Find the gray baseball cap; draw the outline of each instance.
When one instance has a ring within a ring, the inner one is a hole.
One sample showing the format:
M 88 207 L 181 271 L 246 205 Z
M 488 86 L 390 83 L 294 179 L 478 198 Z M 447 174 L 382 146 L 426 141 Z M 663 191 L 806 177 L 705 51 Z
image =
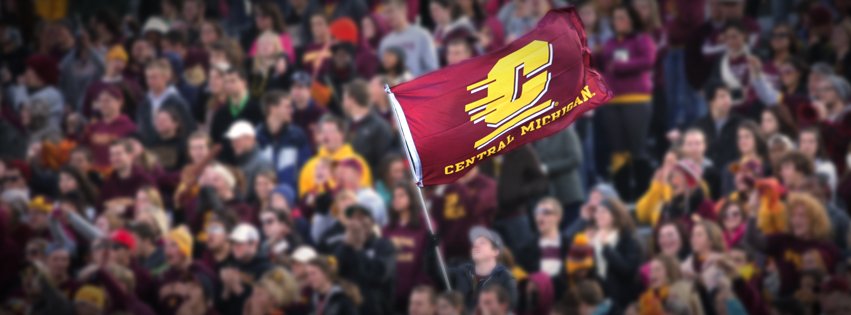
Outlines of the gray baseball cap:
M 471 243 L 480 237 L 483 237 L 487 239 L 492 242 L 492 243 L 497 249 L 501 249 L 503 247 L 503 243 L 501 237 L 494 231 L 489 229 L 482 226 L 474 226 L 469 232 L 469 238 Z

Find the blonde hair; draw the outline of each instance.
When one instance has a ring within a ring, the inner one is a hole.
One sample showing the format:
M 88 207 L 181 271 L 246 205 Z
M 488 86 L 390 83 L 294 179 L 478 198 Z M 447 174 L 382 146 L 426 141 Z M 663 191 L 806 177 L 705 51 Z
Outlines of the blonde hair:
M 151 205 L 160 208 L 164 208 L 164 204 L 159 190 L 152 186 L 144 186 L 140 188 L 139 187 L 139 191 L 143 192 L 149 200 Z
M 810 231 L 812 239 L 821 240 L 829 240 L 832 234 L 832 229 L 827 211 L 821 202 L 809 193 L 795 192 L 789 194 L 787 201 L 788 207 L 788 211 L 786 211 L 787 219 L 791 228 L 791 221 L 795 208 L 800 206 L 805 210 L 806 214 L 810 221 Z
M 256 42 L 256 49 L 252 66 L 253 71 L 265 75 L 268 66 L 274 63 L 277 57 L 277 55 L 283 52 L 283 47 L 281 43 L 280 36 L 276 33 L 272 31 L 264 31 L 258 38 Z M 260 47 L 264 45 L 272 45 L 274 51 L 272 56 L 262 56 L 260 53 Z

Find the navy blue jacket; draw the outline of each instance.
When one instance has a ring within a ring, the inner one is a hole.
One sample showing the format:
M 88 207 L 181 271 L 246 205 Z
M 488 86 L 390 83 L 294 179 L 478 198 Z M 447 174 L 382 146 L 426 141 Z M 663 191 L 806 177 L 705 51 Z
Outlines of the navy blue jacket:
M 257 128 L 257 143 L 261 156 L 270 160 L 277 174 L 279 184 L 289 184 L 295 191 L 299 191 L 297 186 L 299 171 L 312 155 L 310 140 L 303 130 L 294 124 L 290 123 L 282 126 L 277 135 L 272 135 L 268 128 L 265 124 L 260 124 Z

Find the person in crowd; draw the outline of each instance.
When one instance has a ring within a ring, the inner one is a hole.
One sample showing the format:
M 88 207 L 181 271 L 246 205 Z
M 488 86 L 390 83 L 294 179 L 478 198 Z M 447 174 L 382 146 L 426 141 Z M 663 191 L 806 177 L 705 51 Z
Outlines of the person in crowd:
M 198 181 L 199 189 L 197 195 L 182 206 L 185 216 L 184 220 L 195 234 L 199 234 L 205 230 L 209 222 L 211 213 L 217 213 L 224 216 L 231 215 L 236 217 L 238 221 L 243 222 L 257 223 L 257 211 L 241 200 L 237 193 L 237 182 L 235 173 L 222 164 L 214 163 L 206 166 Z
M 23 78 L 19 80 L 22 84 L 17 84 L 10 87 L 8 94 L 11 99 L 10 104 L 14 110 L 18 110 L 25 104 L 37 101 L 44 102 L 50 109 L 50 116 L 49 122 L 53 125 L 59 125 L 61 121 L 65 106 L 64 96 L 60 90 L 56 87 L 59 82 L 60 73 L 57 61 L 51 56 L 40 54 L 36 54 L 29 56 L 26 60 L 26 69 L 23 74 Z
M 368 82 L 358 79 L 348 84 L 344 87 L 343 105 L 350 127 L 347 134 L 351 135 L 348 141 L 359 155 L 364 157 L 369 164 L 371 169 L 379 169 L 379 164 L 385 153 L 389 151 L 393 142 L 394 133 L 388 123 L 372 108 L 368 88 Z
M 308 262 L 305 271 L 308 285 L 313 292 L 311 297 L 312 311 L 313 314 L 331 315 L 355 315 L 360 314 L 357 307 L 363 303 L 360 290 L 353 284 L 340 278 L 337 274 L 336 270 L 338 266 L 336 260 L 330 257 L 323 256 L 319 256 Z
M 727 248 L 732 248 L 741 245 L 745 245 L 745 235 L 747 227 L 747 218 L 749 218 L 748 210 L 744 201 L 740 200 L 734 200 L 729 198 L 722 201 L 718 213 L 718 224 L 722 231 L 725 243 Z
M 318 105 L 311 95 L 311 75 L 303 71 L 299 71 L 294 73 L 292 78 L 293 84 L 291 88 L 290 94 L 292 98 L 292 122 L 299 127 L 308 135 L 313 135 L 317 133 L 319 119 L 325 114 L 325 109 Z M 311 146 L 315 146 L 315 140 L 309 136 Z
M 501 250 L 505 250 L 501 237 L 496 232 L 480 226 L 470 229 L 469 238 L 472 245 L 471 254 L 472 262 L 449 268 L 448 272 L 449 280 L 453 290 L 459 291 L 462 296 L 466 310 L 471 312 L 478 305 L 481 292 L 490 287 L 502 287 L 507 293 L 508 305 L 515 306 L 518 300 L 518 292 L 515 278 L 505 266 L 496 262 Z
M 404 50 L 395 46 L 389 47 L 381 53 L 381 64 L 379 73 L 387 78 L 388 85 L 393 86 L 409 81 L 414 77 L 407 67 L 406 62 L 407 57 Z
M 187 146 L 186 142 L 190 131 L 186 126 L 181 125 L 180 114 L 173 107 L 162 107 L 155 113 L 154 122 L 154 127 L 156 132 L 153 138 L 150 138 L 143 142 L 148 149 L 157 157 L 157 160 L 168 173 L 177 173 L 187 162 Z
M 345 209 L 345 230 L 343 240 L 333 251 L 337 261 L 344 262 L 338 268 L 338 274 L 342 277 L 351 281 L 360 289 L 363 301 L 359 308 L 362 314 L 391 314 L 393 310 L 393 296 L 392 289 L 395 282 L 396 266 L 393 261 L 396 256 L 393 244 L 386 238 L 377 236 L 374 229 L 375 222 L 372 211 L 360 205 L 352 205 Z
M 697 128 L 689 128 L 683 133 L 681 146 L 683 158 L 689 159 L 696 163 L 702 169 L 702 177 L 706 184 L 712 199 L 717 199 L 721 194 L 721 183 L 720 172 L 715 164 L 707 155 L 707 145 L 705 132 Z
M 243 120 L 247 122 L 251 126 L 256 125 L 262 122 L 264 117 L 261 106 L 256 99 L 252 98 L 248 90 L 247 78 L 244 72 L 235 65 L 231 65 L 225 73 L 223 79 L 225 93 L 227 94 L 227 104 L 218 108 L 214 114 L 210 126 L 210 136 L 214 143 L 223 143 L 229 128 L 238 121 Z M 226 143 L 221 153 L 221 160 L 228 162 L 233 162 L 236 160 L 234 149 L 231 145 Z
M 222 284 L 220 289 L 221 299 L 217 301 L 216 308 L 224 313 L 238 313 L 245 307 L 245 303 L 252 295 L 252 289 L 251 284 L 259 281 L 263 275 L 272 267 L 267 258 L 259 254 L 260 234 L 252 224 L 240 223 L 230 232 L 229 239 L 231 243 L 231 256 L 219 270 L 218 278 Z
M 122 214 L 133 204 L 133 200 L 138 189 L 146 185 L 151 185 L 154 183 L 150 176 L 142 171 L 140 167 L 134 162 L 131 156 L 132 146 L 128 140 L 119 140 L 109 144 L 109 157 L 112 170 L 111 174 L 104 179 L 100 195 L 100 203 L 110 211 L 115 210 Z
M 462 294 L 456 291 L 449 291 L 441 293 L 437 296 L 437 310 L 436 314 L 441 315 L 460 315 L 465 314 L 464 298 Z
M 410 295 L 410 303 L 407 309 L 407 313 L 413 315 L 434 315 L 437 311 L 437 293 L 432 287 L 424 285 L 420 285 L 413 288 Z
M 256 43 L 257 47 L 252 59 L 251 71 L 249 81 L 251 97 L 260 98 L 265 90 L 285 88 L 289 85 L 287 81 L 288 77 L 290 60 L 288 56 L 292 53 L 290 48 L 290 54 L 285 53 L 281 38 L 278 34 L 272 31 L 264 31 L 258 38 Z
M 284 211 L 267 209 L 261 212 L 260 217 L 264 239 L 260 252 L 265 254 L 271 258 L 279 256 L 283 254 L 290 253 L 300 246 L 302 242 L 301 238 L 295 230 L 291 222 L 292 219 Z
M 656 173 L 649 189 L 641 198 L 636 205 L 636 216 L 640 222 L 655 224 L 662 220 L 676 220 L 681 221 L 685 224 L 693 221 L 697 217 L 712 219 L 715 217 L 712 202 L 705 184 L 702 179 L 700 166 L 690 159 L 681 159 L 677 162 L 675 153 L 669 152 L 660 168 Z
M 252 293 L 245 303 L 242 314 L 274 314 L 286 312 L 287 307 L 295 302 L 298 292 L 298 286 L 292 273 L 281 267 L 276 267 L 266 272 L 252 287 Z
M 708 156 L 714 164 L 723 167 L 734 161 L 738 156 L 734 147 L 728 145 L 735 142 L 739 124 L 743 121 L 738 114 L 731 112 L 732 102 L 731 90 L 723 84 L 708 87 L 706 93 L 709 99 L 709 114 L 699 119 L 695 123 L 695 127 L 703 131 L 706 138 Z
M 838 179 L 838 175 L 836 167 L 825 155 L 822 137 L 820 131 L 816 128 L 811 128 L 802 129 L 798 134 L 798 150 L 802 153 L 813 163 L 815 175 L 822 177 L 826 181 L 832 193 L 836 190 Z
M 562 274 L 564 270 L 563 257 L 565 257 L 570 246 L 571 239 L 565 238 L 558 228 L 563 216 L 563 209 L 559 201 L 552 197 L 547 197 L 540 200 L 534 210 L 535 221 L 538 233 L 538 237 L 533 238 L 533 240 L 524 245 L 516 254 L 518 262 L 525 271 L 532 273 L 540 271 L 554 278 Z
M 86 117 L 93 117 L 94 113 L 93 103 L 99 92 L 103 88 L 108 85 L 117 85 L 123 93 L 124 101 L 125 105 L 122 112 L 130 116 L 135 116 L 137 103 L 143 99 L 144 95 L 139 83 L 126 76 L 124 72 L 127 66 L 129 59 L 128 54 L 123 45 L 115 45 L 108 50 L 105 56 L 105 67 L 103 75 L 99 80 L 90 84 L 86 90 L 83 99 L 81 108 L 82 114 Z
M 586 232 L 594 253 L 594 275 L 600 279 L 603 292 L 613 300 L 612 311 L 617 312 L 625 310 L 630 301 L 636 298 L 640 292 L 639 271 L 641 255 L 641 249 L 639 244 L 633 236 L 634 224 L 627 213 L 623 204 L 614 199 L 602 199 L 599 205 L 594 207 L 593 222 L 594 230 Z
M 554 135 L 534 143 L 533 147 L 541 163 L 541 167 L 549 182 L 549 191 L 556 196 L 564 210 L 562 221 L 571 222 L 578 216 L 578 210 L 583 200 L 584 192 L 581 175 L 582 162 L 582 152 L 580 140 L 574 128 L 567 128 Z
M 777 233 L 765 235 L 756 225 L 756 219 L 752 213 L 748 225 L 747 236 L 751 244 L 774 261 L 777 275 L 780 283 L 773 293 L 777 296 L 789 296 L 801 287 L 801 279 L 808 266 L 796 263 L 785 257 L 795 257 L 802 260 L 806 259 L 812 262 L 809 268 L 820 267 L 830 271 L 840 258 L 837 246 L 830 241 L 832 231 L 828 215 L 822 204 L 814 197 L 807 193 L 796 193 L 790 193 L 787 199 L 788 206 L 785 213 L 789 224 L 788 230 Z
M 540 162 L 531 145 L 525 145 L 503 155 L 503 165 L 493 165 L 492 172 L 501 174 L 497 178 L 497 199 L 498 205 L 497 210 L 493 215 L 493 227 L 506 238 L 506 246 L 513 252 L 517 252 L 520 246 L 533 238 L 532 225 L 530 219 L 532 211 L 531 206 L 538 198 L 546 195 L 549 189 L 547 179 L 544 173 Z M 503 167 L 508 165 L 512 167 Z
M 493 178 L 482 173 L 476 166 L 457 181 L 442 188 L 435 189 L 434 193 L 430 198 L 430 210 L 435 214 L 434 219 L 437 224 L 437 234 L 448 240 L 456 240 L 465 237 L 469 230 L 478 225 L 487 225 L 497 208 L 497 183 Z M 465 242 L 443 242 L 443 247 L 446 259 L 450 261 L 458 261 L 468 259 L 472 244 Z
M 180 172 L 180 179 L 175 190 L 173 198 L 173 202 L 178 208 L 197 195 L 199 189 L 198 180 L 206 167 L 213 159 L 215 155 L 210 138 L 206 132 L 200 131 L 196 131 L 189 135 L 187 142 L 187 162 Z
M 345 129 L 343 121 L 331 115 L 326 115 L 320 120 L 318 128 L 317 142 L 318 148 L 317 153 L 306 162 L 300 173 L 298 187 L 300 197 L 310 194 L 318 194 L 337 187 L 329 173 L 318 172 L 322 168 L 323 160 L 329 159 L 336 162 L 348 159 L 354 160 L 361 167 L 360 176 L 360 182 L 362 186 L 369 186 L 372 182 L 372 175 L 368 164 L 360 155 L 356 153 L 351 145 L 345 142 Z
M 123 98 L 120 91 L 114 87 L 107 87 L 100 92 L 96 100 L 96 106 L 101 114 L 101 118 L 92 122 L 86 129 L 83 137 L 83 141 L 89 148 L 92 154 L 93 166 L 97 171 L 105 172 L 109 167 L 110 162 L 109 153 L 109 149 L 110 143 L 136 132 L 136 124 L 127 116 L 121 112 Z
M 178 91 L 172 83 L 175 75 L 172 66 L 167 59 L 161 58 L 149 62 L 145 67 L 145 81 L 148 91 L 145 97 L 145 101 L 137 107 L 135 117 L 139 126 L 139 131 L 143 139 L 156 139 L 157 131 L 156 133 L 155 122 L 157 112 L 162 108 L 170 108 L 179 114 L 180 125 L 191 131 L 195 131 L 196 123 L 190 113 L 190 105 L 186 100 Z
M 408 303 L 409 295 L 413 296 L 418 285 L 430 284 L 430 280 L 422 263 L 425 258 L 425 252 L 432 249 L 427 247 L 429 236 L 418 199 L 416 189 L 410 182 L 397 182 L 392 188 L 392 198 L 389 204 L 389 222 L 382 232 L 382 236 L 388 239 L 393 245 L 396 251 L 395 268 L 397 274 L 407 275 L 403 277 L 397 277 L 394 289 L 396 312 L 415 307 Z M 432 289 L 430 302 L 433 311 L 435 294 Z M 428 305 L 420 304 L 415 308 L 419 309 L 424 307 L 428 309 Z
M 298 171 L 304 166 L 311 154 L 311 142 L 303 129 L 294 123 L 293 118 L 294 111 L 293 98 L 285 92 L 276 90 L 265 93 L 262 99 L 263 108 L 266 114 L 264 123 L 257 127 L 257 143 L 261 154 L 272 163 L 273 168 L 276 172 L 279 184 L 286 184 L 298 188 Z
M 245 193 L 246 200 L 254 198 L 254 184 L 256 176 L 261 170 L 273 168 L 271 160 L 260 152 L 257 142 L 257 137 L 255 128 L 247 120 L 238 120 L 232 124 L 225 135 L 229 140 L 234 154 L 236 165 L 242 173 L 246 182 Z
M 482 289 L 478 300 L 477 311 L 482 314 L 489 315 L 509 315 L 511 311 L 511 304 L 510 296 L 507 290 L 499 286 L 490 286 Z
M 656 48 L 652 38 L 644 30 L 643 23 L 634 8 L 630 6 L 619 6 L 613 12 L 613 24 L 616 36 L 605 43 L 602 49 L 600 61 L 602 62 L 601 69 L 605 69 L 603 74 L 616 96 L 609 101 L 610 105 L 600 109 L 597 122 L 606 129 L 612 155 L 611 160 L 610 173 L 614 174 L 631 160 L 645 159 L 645 142 L 648 132 L 651 113 L 652 70 L 656 59 Z
M 411 24 L 407 16 L 408 2 L 405 0 L 393 0 L 388 2 L 385 13 L 391 26 L 391 31 L 384 36 L 379 47 L 379 54 L 384 55 L 385 51 L 391 47 L 398 47 L 403 50 L 405 55 L 404 62 L 406 68 L 410 70 L 413 76 L 418 76 L 438 68 L 438 62 L 437 53 L 432 39 L 428 32 L 420 26 Z
M 786 107 L 776 106 L 768 107 L 762 110 L 759 121 L 762 133 L 766 138 L 770 138 L 776 135 L 781 135 L 789 137 L 798 134 L 791 115 Z
M 652 233 L 652 239 L 650 245 L 650 254 L 655 255 L 663 255 L 671 257 L 680 262 L 684 261 L 691 253 L 685 230 L 679 222 L 671 221 L 666 221 L 658 224 L 654 229 Z M 650 266 L 648 261 L 640 268 L 643 283 L 646 285 L 650 282 Z

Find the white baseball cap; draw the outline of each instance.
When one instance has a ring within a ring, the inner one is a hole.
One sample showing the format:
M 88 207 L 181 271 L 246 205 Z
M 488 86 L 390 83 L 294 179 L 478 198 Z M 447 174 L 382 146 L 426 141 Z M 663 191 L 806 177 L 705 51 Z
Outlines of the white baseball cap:
M 258 230 L 253 226 L 246 223 L 239 223 L 233 230 L 230 234 L 230 240 L 236 242 L 241 243 L 252 242 L 257 242 L 261 239 Z
M 257 135 L 254 128 L 248 121 L 244 120 L 240 120 L 233 123 L 230 127 L 226 133 L 226 137 L 229 139 L 235 139 L 244 136 L 249 136 L 253 137 Z
M 306 246 L 301 246 L 296 248 L 294 252 L 292 253 L 291 258 L 296 261 L 302 263 L 307 263 L 319 256 L 317 253 L 312 247 Z

